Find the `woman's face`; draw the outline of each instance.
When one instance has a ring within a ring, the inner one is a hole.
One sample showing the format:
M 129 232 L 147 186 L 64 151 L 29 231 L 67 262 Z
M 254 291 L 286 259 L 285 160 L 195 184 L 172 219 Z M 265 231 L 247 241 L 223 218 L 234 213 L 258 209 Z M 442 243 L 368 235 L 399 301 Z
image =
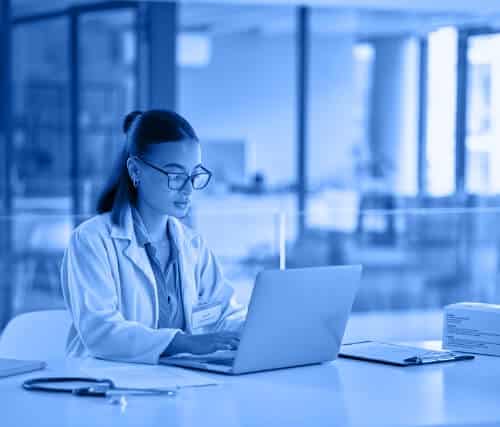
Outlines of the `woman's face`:
M 169 215 L 183 218 L 187 213 L 190 206 L 193 189 L 191 181 L 187 177 L 201 171 L 201 148 L 199 142 L 191 139 L 178 142 L 168 142 L 149 145 L 147 151 L 139 157 L 132 157 L 127 164 L 132 181 L 138 179 L 137 191 L 138 203 L 144 203 L 151 209 L 162 215 Z M 178 187 L 178 183 L 186 182 L 181 189 L 168 188 L 170 179 L 170 186 Z M 150 165 L 160 168 L 166 172 L 171 173 L 170 177 Z

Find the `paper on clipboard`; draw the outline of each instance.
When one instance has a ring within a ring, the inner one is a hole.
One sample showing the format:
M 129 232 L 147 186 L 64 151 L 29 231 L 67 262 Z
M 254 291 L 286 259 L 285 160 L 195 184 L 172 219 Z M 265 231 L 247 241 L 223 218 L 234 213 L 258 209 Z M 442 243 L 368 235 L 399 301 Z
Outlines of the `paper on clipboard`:
M 117 387 L 144 388 L 174 388 L 193 387 L 218 384 L 219 382 L 190 370 L 162 365 L 151 365 L 113 362 L 90 358 L 81 363 L 80 368 L 84 375 L 90 376 L 94 378 L 104 378 L 111 379 Z
M 401 366 L 449 361 L 472 359 L 474 356 L 464 355 L 457 355 L 451 352 L 443 350 L 430 350 L 422 348 L 376 341 L 361 341 L 363 342 L 350 343 L 342 345 L 339 354 L 340 357 L 345 357 L 377 362 L 393 364 Z

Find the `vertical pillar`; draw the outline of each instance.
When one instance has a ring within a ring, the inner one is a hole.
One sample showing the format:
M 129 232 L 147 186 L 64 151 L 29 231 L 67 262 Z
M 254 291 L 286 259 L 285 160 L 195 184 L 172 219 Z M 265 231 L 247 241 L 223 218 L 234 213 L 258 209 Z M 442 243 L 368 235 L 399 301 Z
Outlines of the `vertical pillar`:
M 467 64 L 468 37 L 466 31 L 458 31 L 458 38 L 457 63 L 457 92 L 456 109 L 455 156 L 456 160 L 455 167 L 455 189 L 456 193 L 461 194 L 465 193 L 466 159 L 466 153 L 467 101 L 467 73 L 468 69 Z
M 151 2 L 141 8 L 140 43 L 140 63 L 141 78 L 145 82 L 141 89 L 141 108 L 151 108 L 176 110 L 177 104 L 177 75 L 176 52 L 178 6 L 176 2 Z
M 426 146 L 427 112 L 427 96 L 428 74 L 428 39 L 426 37 L 420 40 L 419 65 L 419 85 L 418 94 L 419 98 L 418 107 L 418 187 L 418 195 L 424 195 L 427 190 Z
M 387 191 L 396 194 L 416 195 L 417 191 L 418 152 L 417 148 L 418 134 L 418 65 L 419 55 L 418 42 L 415 38 L 407 37 L 389 37 L 375 41 L 375 58 L 371 124 L 372 144 L 372 152 L 375 166 L 379 168 L 385 179 Z
M 71 180 L 72 214 L 76 216 L 82 214 L 82 204 L 80 186 L 80 128 L 79 124 L 80 102 L 80 71 L 81 63 L 80 59 L 79 26 L 79 17 L 76 10 L 72 9 L 70 13 L 70 47 L 69 51 L 70 77 L 70 138 L 71 144 L 70 149 L 71 167 L 70 172 Z M 73 222 L 75 226 L 78 224 L 79 220 L 75 217 Z
M 12 60 L 12 37 L 11 14 L 11 0 L 0 0 L 0 92 L 1 96 L 0 111 L 0 238 L 0 332 L 12 315 L 12 205 L 12 185 L 10 177 L 10 170 L 12 163 L 12 72 L 11 64 Z
M 308 88 L 309 54 L 309 39 L 310 35 L 309 22 L 310 11 L 308 7 L 300 6 L 297 10 L 297 114 L 297 185 L 298 207 L 298 235 L 301 236 L 304 232 L 306 220 L 307 174 L 307 137 L 308 119 L 307 115 L 308 107 Z

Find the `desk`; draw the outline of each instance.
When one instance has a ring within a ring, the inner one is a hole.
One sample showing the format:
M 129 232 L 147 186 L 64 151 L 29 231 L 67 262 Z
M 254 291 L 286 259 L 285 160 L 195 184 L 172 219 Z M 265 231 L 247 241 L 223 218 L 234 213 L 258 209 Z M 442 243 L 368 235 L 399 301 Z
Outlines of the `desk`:
M 342 359 L 327 364 L 233 377 L 207 374 L 218 378 L 224 384 L 214 387 L 182 390 L 178 397 L 173 399 L 159 396 L 141 397 L 129 397 L 129 405 L 123 410 L 118 405 L 111 405 L 101 398 L 80 398 L 66 395 L 26 392 L 20 388 L 20 383 L 26 378 L 59 372 L 66 362 L 48 364 L 51 372 L 39 372 L 0 380 L 1 426 L 8 426 L 116 426 L 232 426 L 353 426 L 492 425 L 500 422 L 500 358 L 478 356 L 475 360 L 406 368 Z M 437 343 L 427 343 L 430 349 Z

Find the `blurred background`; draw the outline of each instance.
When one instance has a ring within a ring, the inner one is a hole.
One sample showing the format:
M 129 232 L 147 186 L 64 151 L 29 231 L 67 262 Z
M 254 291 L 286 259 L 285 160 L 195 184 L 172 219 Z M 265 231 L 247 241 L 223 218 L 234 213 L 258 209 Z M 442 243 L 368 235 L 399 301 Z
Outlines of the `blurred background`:
M 217 256 L 242 302 L 248 302 L 257 271 L 270 268 L 356 263 L 364 265 L 364 280 L 353 307 L 355 315 L 386 319 L 396 337 L 398 325 L 391 324 L 391 313 L 429 316 L 414 324 L 414 335 L 439 336 L 441 326 L 437 316 L 443 306 L 456 301 L 499 302 L 500 215 L 500 2 L 494 0 L 454 1 L 337 0 L 295 1 L 276 0 L 166 1 L 0 0 L 0 329 L 16 314 L 33 310 L 64 307 L 59 284 L 59 265 L 73 227 L 95 214 L 96 200 L 125 141 L 120 127 L 125 114 L 134 109 L 163 108 L 174 109 L 191 121 L 203 144 L 204 164 L 215 173 L 213 182 L 202 194 L 198 194 L 187 222 L 202 233 Z

